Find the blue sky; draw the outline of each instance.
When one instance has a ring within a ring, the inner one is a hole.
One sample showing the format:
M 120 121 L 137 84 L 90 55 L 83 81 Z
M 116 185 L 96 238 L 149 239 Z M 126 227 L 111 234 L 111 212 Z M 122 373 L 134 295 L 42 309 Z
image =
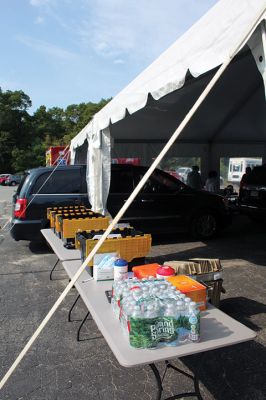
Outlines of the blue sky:
M 1 0 L 0 27 L 0 50 L 1 54 L 0 71 L 0 85 L 3 90 L 22 90 L 31 97 L 33 105 L 31 111 L 35 111 L 41 104 L 49 108 L 56 106 L 64 108 L 71 104 L 91 101 L 97 102 L 102 98 L 113 97 L 157 57 L 211 7 L 218 1 L 216 0 L 21 0 Z

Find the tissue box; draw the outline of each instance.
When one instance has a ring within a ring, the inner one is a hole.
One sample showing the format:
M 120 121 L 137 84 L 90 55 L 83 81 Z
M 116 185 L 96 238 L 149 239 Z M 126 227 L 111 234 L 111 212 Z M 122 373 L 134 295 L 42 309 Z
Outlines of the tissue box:
M 206 287 L 204 286 L 200 283 L 189 277 L 185 275 L 179 275 L 167 278 L 167 280 L 171 282 L 172 285 L 177 286 L 175 287 L 187 296 L 190 297 L 192 301 L 196 302 L 200 310 L 205 310 L 206 308 Z
M 99 266 L 104 257 L 108 256 L 113 257 L 117 257 L 117 253 L 104 253 L 100 254 L 96 254 L 94 257 L 93 272 L 93 278 L 97 281 L 109 280 L 113 280 L 114 278 L 114 271 L 113 264 L 110 268 L 110 266 L 106 267 L 104 265 L 100 267 Z
M 156 263 L 152 263 L 154 264 L 147 264 L 138 266 L 134 266 L 132 269 L 133 273 L 134 273 L 134 277 L 138 277 L 136 278 L 141 279 L 147 278 L 150 276 L 156 277 L 156 273 L 158 268 L 160 267 L 160 265 Z

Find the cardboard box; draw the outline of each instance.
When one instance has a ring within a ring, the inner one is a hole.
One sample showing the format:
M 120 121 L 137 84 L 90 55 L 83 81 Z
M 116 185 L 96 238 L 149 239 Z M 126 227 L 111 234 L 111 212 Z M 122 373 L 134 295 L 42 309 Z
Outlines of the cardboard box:
M 166 279 L 169 281 L 179 290 L 187 296 L 191 298 L 192 301 L 196 302 L 200 310 L 205 310 L 206 308 L 206 287 L 200 283 L 189 277 L 185 275 L 177 275 Z

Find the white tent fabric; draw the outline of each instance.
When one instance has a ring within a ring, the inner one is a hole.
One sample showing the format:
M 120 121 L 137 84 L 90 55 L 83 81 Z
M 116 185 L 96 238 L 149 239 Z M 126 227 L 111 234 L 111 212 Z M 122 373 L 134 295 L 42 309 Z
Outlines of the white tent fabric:
M 76 149 L 83 144 L 85 140 L 89 138 L 89 152 L 93 152 L 97 147 L 97 143 L 101 143 L 102 130 L 110 126 L 111 135 L 113 136 L 114 126 L 120 121 L 127 120 L 129 115 L 139 118 L 140 125 L 143 117 L 140 111 L 147 106 L 150 98 L 156 101 L 172 93 L 178 93 L 184 86 L 188 72 L 195 78 L 200 77 L 217 67 L 230 55 L 231 50 L 234 46 L 246 32 L 247 27 L 251 26 L 254 21 L 266 6 L 266 0 L 221 0 L 192 27 L 125 88 L 109 103 L 95 115 L 93 119 L 71 142 L 71 153 L 74 154 Z M 250 40 L 249 44 L 259 70 L 265 81 L 265 63 L 264 59 L 265 53 L 265 25 L 264 20 Z M 97 174 L 93 175 L 89 172 L 91 186 L 93 178 L 95 181 L 94 190 L 102 191 L 101 181 Z M 90 194 L 90 200 L 93 209 L 104 210 L 103 199 L 98 198 L 97 203 L 93 202 Z M 117 132 L 117 138 L 128 134 L 128 126 L 121 124 Z M 154 138 L 161 137 L 160 124 L 156 122 L 157 114 L 154 124 L 159 126 L 156 133 L 154 125 L 151 129 Z M 166 121 L 162 119 L 162 128 L 169 137 L 168 132 L 173 131 L 173 126 L 166 129 Z M 173 118 L 173 123 L 178 125 L 178 119 Z M 139 138 L 144 134 L 139 128 Z M 99 165 L 94 168 L 102 169 Z M 107 153 L 109 148 L 105 146 Z M 91 161 L 92 156 L 88 156 Z
M 94 135 L 93 132 L 88 136 L 88 140 L 89 148 L 92 149 L 93 147 L 93 151 L 88 151 L 87 156 L 87 177 L 88 191 L 90 202 L 93 207 L 93 212 L 98 212 L 102 214 L 106 214 L 108 212 L 105 208 L 109 191 L 110 177 L 110 166 L 111 162 L 110 155 L 110 132 L 109 128 L 101 130 L 101 135 Z M 93 127 L 93 123 L 91 126 Z
M 265 0 L 221 0 L 182 36 L 162 54 L 158 58 L 124 89 L 114 97 L 114 99 L 95 115 L 99 130 L 103 129 L 109 126 L 110 122 L 114 123 L 124 118 L 126 114 L 126 109 L 131 114 L 144 107 L 147 101 L 149 92 L 156 100 L 183 86 L 188 69 L 193 76 L 196 77 L 220 65 L 229 54 L 232 47 L 244 33 L 247 26 L 251 24 L 254 18 L 265 5 Z M 86 140 L 89 129 L 90 122 L 71 142 L 71 148 L 74 149 L 82 144 Z
M 257 65 L 258 69 L 260 72 L 263 78 L 265 90 L 265 94 L 266 92 L 266 64 L 265 60 L 266 54 L 266 25 L 265 20 L 263 20 L 259 28 L 254 33 L 250 39 L 248 43 L 253 55 Z

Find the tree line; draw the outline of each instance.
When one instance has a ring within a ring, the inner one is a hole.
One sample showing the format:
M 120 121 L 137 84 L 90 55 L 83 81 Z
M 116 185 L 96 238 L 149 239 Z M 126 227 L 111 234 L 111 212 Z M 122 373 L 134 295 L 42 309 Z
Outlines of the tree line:
M 72 138 L 92 119 L 93 115 L 108 103 L 112 99 L 103 99 L 96 103 L 90 102 L 70 105 L 65 109 L 57 107 L 47 108 L 43 105 L 38 108 L 31 116 L 28 111 L 32 105 L 30 97 L 21 90 L 13 91 L 3 91 L 0 86 L 0 173 L 17 173 L 22 172 L 26 169 L 45 165 L 45 152 L 51 146 L 69 144 Z

